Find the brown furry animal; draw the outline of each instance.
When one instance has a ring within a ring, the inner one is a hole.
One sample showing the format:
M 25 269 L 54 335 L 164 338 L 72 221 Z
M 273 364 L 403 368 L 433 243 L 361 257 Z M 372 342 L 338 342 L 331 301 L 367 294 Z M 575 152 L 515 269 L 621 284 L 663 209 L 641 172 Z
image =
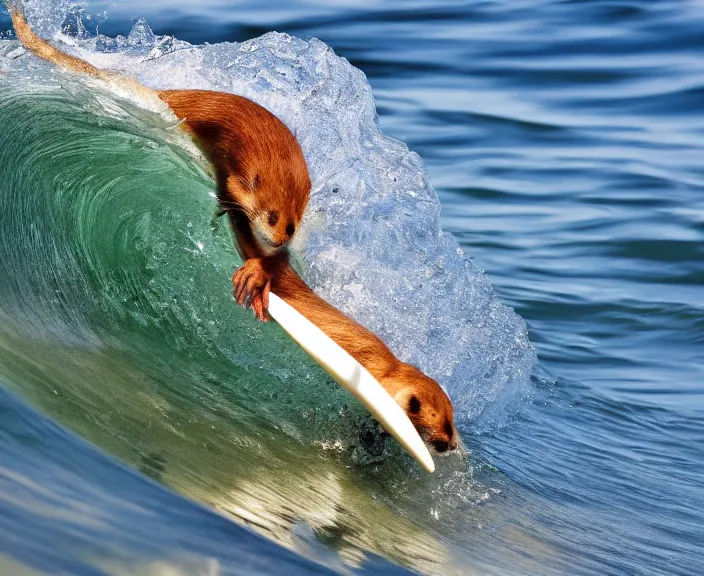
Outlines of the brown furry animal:
M 309 198 L 311 183 L 304 157 L 296 138 L 281 121 L 263 107 L 243 97 L 219 92 L 198 90 L 173 90 L 155 91 L 130 78 L 108 71 L 101 70 L 82 60 L 62 52 L 36 36 L 27 23 L 21 8 L 16 2 L 8 1 L 8 7 L 17 36 L 25 47 L 40 57 L 65 68 L 113 83 L 146 97 L 158 97 L 168 105 L 207 156 L 215 170 L 219 202 L 223 213 L 228 213 L 241 254 L 262 257 L 271 255 L 287 244 L 297 229 Z
M 414 425 L 429 444 L 439 453 L 455 449 L 458 444 L 452 403 L 438 383 L 413 366 L 399 361 L 379 338 L 316 295 L 290 266 L 287 255 L 282 253 L 268 259 L 249 258 L 233 277 L 234 294 L 239 303 L 245 303 L 249 299 L 259 317 L 264 317 L 270 289 L 306 317 L 352 356 L 371 373 L 405 411 Z

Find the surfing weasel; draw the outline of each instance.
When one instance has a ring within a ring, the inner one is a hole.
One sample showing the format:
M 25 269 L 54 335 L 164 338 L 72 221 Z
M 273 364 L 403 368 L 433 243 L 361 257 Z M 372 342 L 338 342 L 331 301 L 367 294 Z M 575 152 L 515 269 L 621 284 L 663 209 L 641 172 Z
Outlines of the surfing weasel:
M 126 88 L 141 96 L 158 98 L 167 104 L 203 150 L 215 169 L 218 197 L 223 213 L 228 213 L 244 265 L 233 277 L 236 298 L 239 304 L 251 304 L 260 319 L 265 319 L 270 288 L 319 327 L 366 368 L 394 398 L 428 442 L 440 453 L 457 447 L 457 438 L 452 403 L 438 384 L 411 365 L 400 362 L 379 338 L 318 297 L 291 268 L 284 248 L 296 231 L 309 198 L 311 183 L 304 157 L 296 139 L 283 123 L 264 108 L 245 98 L 229 94 L 202 90 L 153 90 L 128 77 L 97 68 L 85 61 L 62 52 L 34 34 L 16 0 L 8 0 L 8 7 L 17 36 L 25 47 L 43 59 L 73 71 L 89 75 Z
M 288 244 L 298 227 L 309 198 L 311 183 L 305 159 L 296 138 L 278 118 L 261 106 L 241 96 L 205 90 L 153 90 L 128 77 L 97 68 L 85 61 L 62 52 L 37 36 L 27 24 L 22 8 L 16 0 L 8 0 L 7 4 L 17 36 L 25 47 L 41 58 L 65 68 L 113 83 L 146 97 L 156 97 L 166 103 L 204 152 L 214 168 L 221 214 L 228 213 L 240 254 L 267 258 Z
M 404 410 L 423 438 L 439 453 L 457 448 L 458 443 L 452 403 L 438 383 L 413 366 L 399 361 L 389 349 L 378 337 L 315 294 L 290 266 L 287 253 L 265 259 L 249 258 L 233 277 L 234 295 L 240 305 L 250 302 L 258 317 L 263 318 L 268 304 L 268 295 L 271 290 L 317 326 L 370 372 Z

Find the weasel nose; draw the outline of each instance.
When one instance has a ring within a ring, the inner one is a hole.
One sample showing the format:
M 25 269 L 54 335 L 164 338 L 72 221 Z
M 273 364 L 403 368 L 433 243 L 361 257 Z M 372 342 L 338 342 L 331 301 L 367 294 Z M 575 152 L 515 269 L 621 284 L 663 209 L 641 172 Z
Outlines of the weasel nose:
M 447 442 L 443 440 L 436 440 L 432 442 L 432 444 L 436 451 L 441 453 L 447 451 L 449 446 L 448 442 Z

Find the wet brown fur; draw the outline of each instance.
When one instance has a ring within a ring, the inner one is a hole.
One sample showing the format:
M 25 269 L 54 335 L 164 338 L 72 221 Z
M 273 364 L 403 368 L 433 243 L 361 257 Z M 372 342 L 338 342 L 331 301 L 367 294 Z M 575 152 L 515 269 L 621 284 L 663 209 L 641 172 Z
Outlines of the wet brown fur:
M 20 8 L 11 1 L 8 6 L 17 36 L 25 47 L 40 57 L 65 68 L 126 87 L 138 94 L 157 97 L 166 103 L 203 150 L 215 169 L 219 201 L 223 211 L 229 214 L 240 252 L 264 257 L 273 253 L 288 243 L 298 227 L 309 198 L 311 184 L 304 156 L 295 137 L 278 118 L 261 106 L 241 96 L 205 90 L 171 90 L 155 91 L 130 78 L 108 71 L 101 70 L 82 60 L 62 52 L 37 36 L 28 25 Z
M 233 278 L 236 296 L 240 302 L 247 291 L 255 295 L 252 304 L 255 308 L 268 305 L 267 299 L 269 289 L 310 320 L 366 368 L 380 383 L 406 412 L 410 419 L 426 440 L 440 452 L 457 447 L 457 435 L 454 423 L 454 411 L 451 401 L 436 381 L 424 374 L 414 366 L 399 361 L 389 349 L 378 337 L 315 294 L 290 266 L 286 255 L 282 254 L 268 259 L 249 258 Z M 263 290 L 263 301 L 259 297 Z

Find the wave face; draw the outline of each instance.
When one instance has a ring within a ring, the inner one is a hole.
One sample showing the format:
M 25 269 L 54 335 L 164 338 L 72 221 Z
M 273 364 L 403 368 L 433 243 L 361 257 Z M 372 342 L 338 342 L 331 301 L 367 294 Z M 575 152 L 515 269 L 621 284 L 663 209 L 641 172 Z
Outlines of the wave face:
M 17 42 L 0 40 L 0 231 L 0 377 L 2 384 L 48 415 L 140 472 L 329 566 L 364 566 L 370 552 L 427 572 L 446 572 L 453 564 L 452 543 L 443 542 L 449 521 L 460 535 L 470 518 L 454 515 L 458 500 L 466 504 L 490 498 L 493 492 L 477 483 L 469 461 L 446 457 L 435 477 L 425 477 L 392 442 L 360 442 L 360 437 L 376 437 L 370 418 L 273 324 L 262 325 L 232 302 L 230 276 L 239 263 L 226 226 L 213 221 L 215 188 L 207 167 L 169 113 L 92 80 L 61 72 L 18 49 Z M 459 429 L 466 432 L 481 415 L 490 423 L 530 390 L 529 377 L 535 358 L 523 320 L 498 300 L 485 276 L 465 258 L 454 239 L 439 228 L 440 205 L 419 156 L 380 132 L 371 90 L 363 74 L 321 42 L 272 33 L 245 43 L 196 46 L 153 34 L 142 20 L 127 38 L 62 38 L 68 50 L 99 66 L 129 73 L 150 87 L 212 89 L 245 95 L 278 115 L 297 135 L 309 164 L 314 188 L 306 219 L 294 246 L 307 281 L 322 296 L 380 335 L 402 359 L 416 364 L 444 385 L 456 406 Z M 54 34 L 66 21 L 62 3 L 28 2 L 29 21 L 45 34 Z M 338 552 L 320 552 L 321 542 Z

